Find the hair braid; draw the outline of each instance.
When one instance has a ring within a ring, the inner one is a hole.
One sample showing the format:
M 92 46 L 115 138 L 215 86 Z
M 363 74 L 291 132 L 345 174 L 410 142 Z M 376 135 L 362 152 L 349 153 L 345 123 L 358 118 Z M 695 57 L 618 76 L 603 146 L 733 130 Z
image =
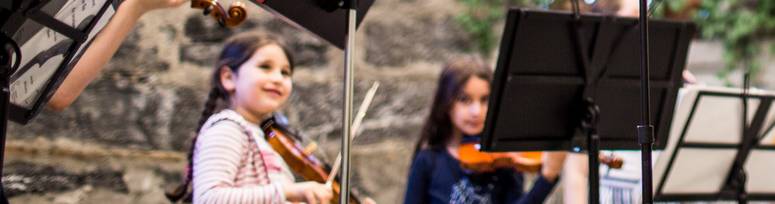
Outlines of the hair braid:
M 197 126 L 196 133 L 193 138 L 190 147 L 189 151 L 187 155 L 188 164 L 186 169 L 184 181 L 172 191 L 165 192 L 165 195 L 170 201 L 175 202 L 181 199 L 188 200 L 190 199 L 189 187 L 193 178 L 193 155 L 195 147 L 199 132 L 204 124 L 212 114 L 216 113 L 219 100 L 226 100 L 225 96 L 219 86 L 213 86 L 209 93 L 202 112 Z

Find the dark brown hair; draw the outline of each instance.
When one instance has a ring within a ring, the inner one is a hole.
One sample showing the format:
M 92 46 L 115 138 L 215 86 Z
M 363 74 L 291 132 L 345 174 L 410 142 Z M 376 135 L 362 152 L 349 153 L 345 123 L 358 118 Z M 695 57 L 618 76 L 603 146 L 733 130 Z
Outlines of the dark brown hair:
M 225 107 L 230 102 L 229 94 L 222 85 L 220 78 L 220 70 L 225 67 L 230 69 L 234 73 L 238 73 L 240 66 L 252 57 L 257 50 L 264 46 L 273 44 L 280 46 L 283 50 L 290 63 L 290 69 L 294 68 L 292 56 L 281 42 L 272 36 L 250 32 L 240 34 L 228 39 L 219 56 L 211 76 L 211 87 L 197 126 L 196 134 L 192 139 L 191 145 L 187 157 L 188 161 L 184 181 L 173 190 L 165 192 L 165 195 L 170 201 L 175 202 L 185 197 L 185 200 L 191 200 L 190 187 L 193 174 L 193 154 L 197 138 L 199 131 L 210 116 Z
M 462 92 L 462 88 L 471 77 L 477 77 L 485 80 L 489 82 L 492 78 L 492 71 L 480 57 L 472 56 L 465 56 L 451 60 L 444 66 L 438 81 L 438 85 L 431 107 L 429 115 L 424 125 L 418 141 L 415 148 L 415 154 L 424 148 L 441 148 L 447 143 L 451 136 L 453 128 L 450 116 L 450 112 L 453 104 Z

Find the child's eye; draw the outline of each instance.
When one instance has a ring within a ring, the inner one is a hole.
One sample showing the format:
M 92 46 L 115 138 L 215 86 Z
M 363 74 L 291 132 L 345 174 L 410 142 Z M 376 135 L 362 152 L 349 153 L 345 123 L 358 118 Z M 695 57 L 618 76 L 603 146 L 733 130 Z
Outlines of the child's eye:
M 292 72 L 291 71 L 287 69 L 283 69 L 281 72 L 282 75 L 285 76 L 291 76 L 292 74 Z
M 457 100 L 462 103 L 467 104 L 471 102 L 471 98 L 467 96 L 463 95 L 457 97 Z
M 261 69 L 267 70 L 271 69 L 271 66 L 264 64 L 257 66 Z

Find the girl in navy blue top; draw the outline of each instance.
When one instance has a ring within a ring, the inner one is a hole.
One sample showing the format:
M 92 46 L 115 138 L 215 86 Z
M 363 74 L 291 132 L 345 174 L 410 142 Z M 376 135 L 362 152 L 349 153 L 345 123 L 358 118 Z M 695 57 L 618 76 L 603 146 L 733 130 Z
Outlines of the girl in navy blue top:
M 479 57 L 462 57 L 449 62 L 443 69 L 429 116 L 422 130 L 420 139 L 417 144 L 410 172 L 404 204 L 453 203 L 541 203 L 552 190 L 562 166 L 565 153 L 545 153 L 543 167 L 531 190 L 526 193 L 523 192 L 523 175 L 513 169 L 499 169 L 491 173 L 473 173 L 461 168 L 457 151 L 462 139 L 472 139 L 464 135 L 477 135 L 482 132 L 487 111 L 487 102 L 490 90 L 489 82 L 492 77 L 492 71 Z

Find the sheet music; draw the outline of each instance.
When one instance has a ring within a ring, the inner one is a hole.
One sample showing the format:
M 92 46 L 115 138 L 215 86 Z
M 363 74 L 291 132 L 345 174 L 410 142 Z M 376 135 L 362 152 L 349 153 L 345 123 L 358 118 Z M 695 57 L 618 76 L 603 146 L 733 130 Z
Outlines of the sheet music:
M 22 51 L 21 66 L 11 77 L 11 103 L 26 108 L 31 108 L 39 99 L 46 86 L 62 63 L 68 63 L 72 65 L 73 62 L 63 62 L 65 52 L 75 44 L 73 40 L 32 20 L 27 20 L 13 38 L 18 42 L 23 42 L 20 46 Z M 83 30 L 87 28 L 88 24 L 94 20 L 95 14 L 107 3 L 113 3 L 109 0 L 76 0 L 74 1 L 67 1 L 53 17 L 58 20 L 70 26 Z M 91 41 L 98 31 L 102 29 L 114 12 L 111 6 L 102 17 L 89 35 L 87 42 Z M 85 43 L 78 48 L 77 55 L 81 55 L 87 43 Z M 50 6 L 46 4 L 44 13 L 50 13 Z M 58 0 L 53 3 L 63 3 Z
M 739 144 L 741 138 L 742 114 L 743 104 L 741 98 L 716 96 L 704 96 L 698 100 L 697 107 L 705 107 L 714 109 L 716 111 L 697 111 L 695 112 L 686 135 L 685 141 L 690 142 L 698 142 L 722 144 Z M 750 99 L 748 102 L 748 108 L 747 121 L 751 121 L 760 102 L 758 99 Z M 719 123 L 720 118 L 727 121 L 727 123 Z M 708 124 L 716 124 L 712 127 L 708 127 Z
M 18 71 L 11 76 L 11 95 L 10 99 L 11 103 L 27 108 L 31 108 L 36 99 L 40 94 L 46 83 L 53 74 L 64 59 L 63 53 L 74 43 L 74 41 L 48 28 L 44 28 L 40 32 L 36 33 L 29 42 L 21 46 L 22 54 L 21 65 Z
M 669 174 L 665 175 L 670 161 L 670 157 L 675 150 L 682 130 L 686 124 L 694 102 L 698 103 L 697 110 L 690 123 L 685 141 L 690 142 L 733 144 L 739 143 L 740 134 L 742 102 L 740 98 L 705 95 L 698 99 L 699 90 L 713 91 L 723 93 L 734 93 L 735 89 L 699 87 L 689 87 L 682 89 L 679 93 L 678 101 L 668 143 L 664 152 L 658 156 L 652 155 L 656 163 L 654 167 L 654 187 L 658 188 L 662 178 L 667 176 L 663 192 L 672 194 L 683 193 L 706 193 L 710 194 L 717 193 L 723 185 L 737 153 L 735 149 L 711 149 L 682 147 L 678 153 Z M 622 158 L 626 162 L 622 169 L 617 170 L 601 167 L 601 203 L 638 203 L 640 195 L 640 153 L 636 151 L 614 151 L 616 155 Z M 775 192 L 775 176 L 771 176 L 775 169 L 775 150 L 763 149 L 757 149 L 752 152 L 745 166 L 751 178 L 747 186 L 750 193 L 770 193 Z M 764 134 L 760 144 L 766 146 L 775 146 L 775 127 Z M 760 103 L 760 99 L 750 99 L 749 104 L 749 118 L 753 118 L 754 112 Z M 768 125 L 775 121 L 775 110 L 771 109 L 767 117 Z M 751 94 L 771 95 L 771 93 L 752 89 Z M 737 129 L 737 131 L 723 129 Z M 737 137 L 732 139 L 728 137 Z
M 753 150 L 745 166 L 745 170 L 749 179 L 747 181 L 746 190 L 750 193 L 773 194 L 775 193 L 775 175 L 772 173 L 775 172 L 775 150 Z
M 775 107 L 770 109 L 764 128 L 765 128 L 764 132 L 762 136 L 761 145 L 766 145 L 775 146 Z
M 672 194 L 689 193 L 694 194 L 703 193 L 710 194 L 719 192 L 723 186 L 726 178 L 734 162 L 737 151 L 733 149 L 730 150 L 720 149 L 680 148 L 671 170 L 667 177 L 663 191 Z
M 769 131 L 770 132 L 765 133 L 764 137 L 761 139 L 760 144 L 766 146 L 775 146 L 775 128 L 774 128 Z
M 775 150 L 767 149 L 754 149 L 751 153 L 745 166 L 745 169 L 748 174 L 749 178 L 757 178 L 755 179 L 749 179 L 746 188 L 751 193 L 771 194 L 775 193 L 775 175 L 772 174 L 775 172 Z M 766 129 L 762 139 L 759 142 L 760 147 L 775 147 L 775 128 L 771 129 Z M 765 128 L 769 128 L 774 122 L 772 117 L 775 116 L 775 107 L 770 109 L 767 122 L 765 124 Z
M 741 139 L 742 111 L 742 99 L 736 95 L 742 93 L 740 89 L 713 87 L 698 87 L 690 86 L 681 90 L 686 94 L 676 109 L 669 140 L 664 153 L 659 159 L 654 168 L 654 188 L 664 185 L 661 193 L 668 194 L 715 194 L 719 192 L 725 183 L 735 159 L 738 149 L 730 148 L 680 147 L 676 153 L 675 161 L 670 161 L 670 156 L 676 151 L 683 127 L 688 129 L 683 142 L 694 143 L 739 144 Z M 763 193 L 772 194 L 775 190 L 775 176 L 771 173 L 775 171 L 775 150 L 758 148 L 753 150 L 745 165 L 748 176 L 747 190 L 752 193 Z M 770 130 L 762 135 L 761 145 L 775 146 L 775 130 Z M 753 117 L 761 102 L 760 98 L 752 98 L 748 100 L 749 108 L 748 116 L 750 121 Z M 755 97 L 770 97 L 774 93 L 761 90 L 751 90 L 750 93 Z M 771 107 L 765 119 L 765 129 L 775 120 L 775 112 Z M 694 115 L 686 128 L 686 124 L 695 103 L 697 103 Z M 712 94 L 705 94 L 698 98 L 700 92 L 706 92 Z M 663 177 L 667 177 L 664 184 L 661 184 Z
M 82 45 L 81 45 L 76 53 L 76 56 L 80 56 L 87 46 L 89 41 L 90 43 L 99 32 L 104 28 L 115 13 L 115 9 L 113 7 L 109 7 L 101 17 L 97 23 L 89 34 L 87 41 Z M 88 8 L 88 12 L 83 12 L 77 13 L 78 19 L 83 19 L 82 21 L 87 20 L 85 21 L 90 22 L 94 17 L 93 15 L 87 16 L 85 14 L 90 14 L 97 13 L 101 7 L 98 6 L 93 6 Z M 91 0 L 92 5 L 103 5 L 109 0 Z M 87 8 L 83 7 L 81 8 L 85 10 Z M 79 27 L 79 29 L 85 29 L 80 27 Z M 68 63 L 73 63 L 72 61 Z

